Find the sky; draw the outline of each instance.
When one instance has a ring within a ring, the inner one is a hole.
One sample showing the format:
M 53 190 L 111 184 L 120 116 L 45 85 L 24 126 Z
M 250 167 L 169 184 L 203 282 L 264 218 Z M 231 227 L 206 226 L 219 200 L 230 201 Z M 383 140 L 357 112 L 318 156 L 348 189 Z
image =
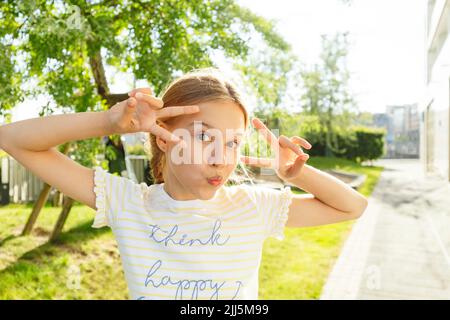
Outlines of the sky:
M 307 63 L 317 63 L 321 48 L 320 35 L 348 31 L 351 43 L 347 60 L 348 66 L 351 73 L 350 91 L 354 93 L 361 110 L 372 112 L 384 112 L 386 105 L 414 103 L 421 100 L 425 87 L 424 76 L 425 72 L 424 56 L 426 0 L 352 0 L 350 6 L 339 0 L 257 0 L 239 0 L 238 2 L 264 17 L 275 20 L 278 32 L 292 45 L 292 49 L 301 60 Z
M 237 0 L 237 2 L 264 17 L 275 21 L 276 30 L 290 43 L 295 54 L 306 64 L 318 62 L 321 46 L 321 35 L 349 31 L 350 44 L 347 62 L 351 75 L 349 90 L 355 97 L 361 111 L 384 112 L 386 105 L 409 104 L 419 102 L 424 92 L 424 44 L 426 0 L 353 0 L 349 5 L 339 0 Z M 39 106 L 46 104 L 46 98 L 42 97 L 35 101 L 28 100 L 16 107 L 13 113 L 13 121 L 25 119 L 38 116 Z M 130 78 L 123 83 L 115 81 L 111 85 L 111 90 L 123 92 L 123 87 L 131 85 Z

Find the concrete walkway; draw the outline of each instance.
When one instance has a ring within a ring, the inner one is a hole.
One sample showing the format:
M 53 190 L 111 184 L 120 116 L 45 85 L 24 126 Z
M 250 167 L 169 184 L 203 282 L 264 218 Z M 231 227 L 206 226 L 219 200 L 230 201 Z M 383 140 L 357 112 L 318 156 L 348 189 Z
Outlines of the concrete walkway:
M 385 170 L 369 200 L 369 205 L 363 216 L 356 222 L 350 235 L 344 245 L 343 249 L 332 270 L 322 292 L 321 299 L 450 299 L 450 183 L 437 176 L 425 176 L 419 160 L 380 160 L 375 164 L 384 166 Z

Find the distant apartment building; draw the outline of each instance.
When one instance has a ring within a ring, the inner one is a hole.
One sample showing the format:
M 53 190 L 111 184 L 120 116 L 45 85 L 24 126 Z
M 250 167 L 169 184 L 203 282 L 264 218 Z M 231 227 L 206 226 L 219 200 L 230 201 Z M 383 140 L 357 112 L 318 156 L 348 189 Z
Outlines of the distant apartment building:
M 416 103 L 411 105 L 391 106 L 386 106 L 386 113 L 388 116 L 389 121 L 388 134 L 389 141 L 388 146 L 388 155 L 393 158 L 419 158 L 420 150 L 420 130 L 418 108 Z
M 386 151 L 385 158 L 419 158 L 420 152 L 420 131 L 418 108 L 417 104 L 406 105 L 386 106 L 386 113 L 377 113 L 373 115 L 373 126 L 386 129 L 385 143 L 386 147 Z
M 420 104 L 420 111 L 422 115 L 420 124 L 421 130 L 421 145 L 423 145 L 422 151 L 420 156 L 426 171 L 437 173 L 450 181 L 450 70 L 450 0 L 429 0 L 427 4 L 425 48 L 425 61 L 426 77 L 425 81 L 426 91 L 424 99 Z

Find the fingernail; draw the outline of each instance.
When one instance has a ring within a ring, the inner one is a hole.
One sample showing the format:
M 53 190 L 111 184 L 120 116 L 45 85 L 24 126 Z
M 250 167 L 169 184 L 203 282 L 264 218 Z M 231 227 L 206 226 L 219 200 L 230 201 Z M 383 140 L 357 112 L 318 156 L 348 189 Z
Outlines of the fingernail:
M 143 96 L 144 95 L 140 92 L 138 92 L 138 94 L 137 92 L 135 96 L 138 98 L 142 98 Z

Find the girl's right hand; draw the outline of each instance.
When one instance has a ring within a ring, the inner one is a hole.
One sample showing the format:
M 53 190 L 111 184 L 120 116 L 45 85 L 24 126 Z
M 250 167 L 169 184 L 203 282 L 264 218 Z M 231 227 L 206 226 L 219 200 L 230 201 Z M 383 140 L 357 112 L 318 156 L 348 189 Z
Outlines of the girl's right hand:
M 122 134 L 140 132 L 150 132 L 156 136 L 159 136 L 167 141 L 178 142 L 182 140 L 157 124 L 156 121 L 161 118 L 165 118 L 177 116 L 185 114 L 191 114 L 199 111 L 199 107 L 195 105 L 187 106 L 176 106 L 163 108 L 163 101 L 153 96 L 150 88 L 133 89 L 129 94 L 130 98 L 118 103 L 106 111 L 111 126 L 114 133 Z

